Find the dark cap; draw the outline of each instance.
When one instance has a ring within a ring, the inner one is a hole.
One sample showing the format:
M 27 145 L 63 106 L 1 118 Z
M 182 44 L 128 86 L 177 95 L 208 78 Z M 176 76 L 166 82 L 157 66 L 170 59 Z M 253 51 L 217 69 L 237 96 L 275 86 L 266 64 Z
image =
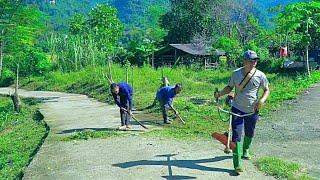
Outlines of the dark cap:
M 248 51 L 244 52 L 244 59 L 247 60 L 251 61 L 258 60 L 260 59 L 255 51 L 250 50 L 246 50 Z

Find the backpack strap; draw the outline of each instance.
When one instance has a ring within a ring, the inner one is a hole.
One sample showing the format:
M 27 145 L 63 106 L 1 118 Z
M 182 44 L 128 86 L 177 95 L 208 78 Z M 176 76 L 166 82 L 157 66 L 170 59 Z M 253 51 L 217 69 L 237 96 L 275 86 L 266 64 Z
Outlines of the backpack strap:
M 249 71 L 240 83 L 239 87 L 239 91 L 242 91 L 246 86 L 251 79 L 254 75 L 256 72 L 256 68 L 253 68 L 250 72 Z

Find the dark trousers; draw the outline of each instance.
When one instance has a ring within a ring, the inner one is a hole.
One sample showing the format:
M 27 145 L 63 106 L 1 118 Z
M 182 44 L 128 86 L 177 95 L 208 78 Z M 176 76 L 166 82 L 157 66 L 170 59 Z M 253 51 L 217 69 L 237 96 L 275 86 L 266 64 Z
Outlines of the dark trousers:
M 164 122 L 168 122 L 168 117 L 166 109 L 166 104 L 164 102 L 160 101 L 159 100 L 160 104 L 160 109 L 161 109 Z
M 254 132 L 257 120 L 259 119 L 258 113 L 257 112 L 249 116 L 241 117 L 233 116 L 232 119 L 232 141 L 235 142 L 241 142 L 241 138 L 243 126 L 244 127 L 245 135 L 246 136 L 252 138 L 253 138 L 254 134 Z M 240 115 L 247 114 L 241 111 L 236 108 L 232 107 L 232 112 Z
M 130 116 L 129 113 L 120 109 L 121 127 L 122 126 L 127 125 L 125 126 L 129 125 L 130 120 Z M 120 99 L 120 103 L 121 107 L 127 109 L 125 110 L 129 111 L 129 106 L 127 101 L 121 100 L 121 97 Z

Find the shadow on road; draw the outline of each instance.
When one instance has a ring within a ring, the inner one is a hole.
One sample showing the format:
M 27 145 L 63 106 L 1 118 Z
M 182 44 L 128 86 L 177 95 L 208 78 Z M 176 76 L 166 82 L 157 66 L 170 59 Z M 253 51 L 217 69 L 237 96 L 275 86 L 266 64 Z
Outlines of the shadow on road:
M 228 169 L 212 167 L 205 166 L 199 164 L 208 163 L 222 161 L 227 159 L 231 159 L 231 156 L 221 156 L 207 159 L 191 160 L 171 160 L 171 157 L 175 156 L 177 154 L 166 154 L 164 155 L 158 155 L 155 157 L 166 157 L 166 160 L 162 161 L 150 160 L 144 160 L 127 162 L 123 163 L 113 164 L 113 166 L 121 168 L 129 168 L 137 166 L 168 166 L 168 171 L 169 175 L 167 176 L 162 176 L 163 178 L 170 179 L 196 179 L 196 177 L 186 176 L 177 175 L 173 175 L 172 168 L 173 167 L 184 168 L 203 171 L 211 171 L 223 173 L 228 173 L 232 176 L 236 175 L 232 169 Z

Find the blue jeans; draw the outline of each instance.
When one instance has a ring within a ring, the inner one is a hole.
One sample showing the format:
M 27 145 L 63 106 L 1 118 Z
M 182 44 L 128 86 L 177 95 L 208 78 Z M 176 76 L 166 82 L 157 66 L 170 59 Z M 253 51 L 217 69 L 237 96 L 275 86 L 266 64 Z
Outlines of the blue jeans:
M 241 138 L 242 132 L 244 126 L 245 136 L 252 138 L 253 138 L 254 134 L 255 127 L 258 120 L 259 119 L 258 112 L 256 112 L 253 114 L 248 116 L 242 117 L 232 116 L 232 141 L 235 142 L 241 142 Z M 232 107 L 231 111 L 234 113 L 241 115 L 245 114 L 247 114 L 243 112 L 234 107 Z

